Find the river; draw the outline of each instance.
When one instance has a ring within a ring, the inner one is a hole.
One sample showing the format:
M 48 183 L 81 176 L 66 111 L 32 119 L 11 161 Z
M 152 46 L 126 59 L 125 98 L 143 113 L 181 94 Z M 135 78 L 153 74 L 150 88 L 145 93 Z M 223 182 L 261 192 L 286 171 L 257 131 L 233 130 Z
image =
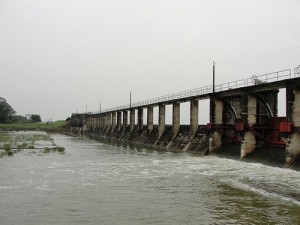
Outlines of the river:
M 300 173 L 296 171 L 265 166 L 257 163 L 248 163 L 211 156 L 204 157 L 186 153 L 174 153 L 143 148 L 123 146 L 114 146 L 79 137 L 73 137 L 60 134 L 50 134 L 56 144 L 65 147 L 65 154 L 51 153 L 46 155 L 32 154 L 23 151 L 11 157 L 0 158 L 0 225 L 25 225 L 106 224 L 110 225 L 119 224 L 126 225 L 161 224 L 165 225 L 188 224 L 282 224 L 300 224 Z

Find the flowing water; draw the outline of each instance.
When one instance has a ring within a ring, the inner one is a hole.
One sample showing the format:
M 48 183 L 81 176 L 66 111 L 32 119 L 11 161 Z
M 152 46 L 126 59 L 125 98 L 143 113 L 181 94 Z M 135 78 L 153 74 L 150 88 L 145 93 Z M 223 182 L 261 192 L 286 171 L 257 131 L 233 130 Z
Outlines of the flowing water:
M 125 145 L 118 147 L 78 137 L 72 137 L 59 134 L 50 135 L 56 144 L 65 147 L 65 154 L 51 153 L 46 155 L 30 154 L 25 151 L 16 154 L 12 157 L 0 158 L 0 225 L 21 225 L 107 224 L 111 225 L 118 224 L 173 224 L 292 224 L 300 224 L 300 173 L 295 171 L 265 166 L 261 164 L 242 162 L 210 156 L 203 157 L 186 153 L 173 153 L 140 148 L 130 148 Z

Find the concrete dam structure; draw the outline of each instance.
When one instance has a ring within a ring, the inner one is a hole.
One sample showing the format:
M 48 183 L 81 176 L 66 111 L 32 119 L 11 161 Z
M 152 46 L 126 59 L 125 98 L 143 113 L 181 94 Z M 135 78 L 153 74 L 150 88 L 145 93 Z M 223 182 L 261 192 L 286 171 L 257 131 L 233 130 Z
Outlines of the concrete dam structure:
M 263 148 L 271 149 L 267 154 L 271 157 L 277 157 L 279 152 L 284 155 L 283 166 L 290 167 L 300 160 L 300 71 L 299 67 L 294 70 L 285 70 L 230 82 L 224 84 L 208 86 L 125 105 L 116 107 L 93 113 L 73 113 L 71 119 L 71 125 L 73 132 L 79 132 L 90 137 L 111 138 L 115 140 L 125 141 L 152 146 L 175 150 L 197 152 L 203 154 L 212 154 L 220 152 L 227 154 L 226 150 L 233 146 L 237 149 L 239 158 L 245 160 L 253 154 Z M 205 125 L 199 125 L 199 106 L 203 100 L 210 100 L 210 121 Z M 185 102 L 190 102 L 190 125 L 184 125 L 180 124 L 181 104 Z M 279 89 L 285 89 L 286 93 L 285 99 L 286 111 L 286 117 L 278 117 L 278 97 Z M 172 125 L 166 125 L 166 109 L 167 105 L 172 105 Z M 158 124 L 154 125 L 153 107 L 158 107 Z

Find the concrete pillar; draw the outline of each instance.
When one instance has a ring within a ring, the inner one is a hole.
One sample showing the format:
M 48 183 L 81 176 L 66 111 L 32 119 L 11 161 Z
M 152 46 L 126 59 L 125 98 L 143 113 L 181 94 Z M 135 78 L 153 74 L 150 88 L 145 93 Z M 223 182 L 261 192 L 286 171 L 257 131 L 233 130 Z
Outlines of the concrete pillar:
M 105 129 L 109 128 L 110 126 L 110 115 L 111 114 L 107 113 L 105 115 Z
M 100 129 L 100 114 L 97 114 L 97 129 Z
M 94 130 L 95 128 L 95 115 L 93 115 L 92 118 L 92 126 Z
M 114 132 L 114 128 L 115 130 L 117 124 L 116 123 L 116 112 L 112 112 L 111 114 L 112 120 L 112 129 Z
M 102 127 L 102 123 L 101 125 L 102 120 L 102 116 L 103 115 L 99 114 L 99 131 Z
M 98 115 L 94 115 L 95 125 L 95 129 L 99 128 L 98 127 Z
M 100 113 L 100 129 L 102 130 L 104 126 L 104 119 L 102 118 L 104 118 L 102 113 L 101 115 Z
M 151 106 L 150 105 L 147 109 L 147 128 L 150 132 L 151 131 L 153 130 L 153 107 Z
M 86 115 L 83 115 L 82 118 L 82 125 L 86 130 Z
M 123 127 L 125 128 L 128 124 L 128 111 L 126 110 L 127 111 L 123 111 Z
M 108 127 L 111 128 L 112 124 L 112 115 L 113 114 L 109 113 L 107 115 L 108 120 L 107 118 L 108 123 Z
M 293 164 L 296 160 L 300 158 L 300 135 L 299 131 L 300 123 L 300 89 L 296 87 L 288 87 L 286 91 L 287 117 L 287 121 L 292 122 L 294 127 L 297 129 L 292 129 L 290 133 L 287 133 L 286 144 L 286 166 L 288 167 Z
M 179 131 L 180 127 L 180 103 L 174 102 L 173 105 L 173 109 L 172 124 L 173 138 L 175 138 Z
M 121 124 L 122 112 L 120 111 L 118 112 L 117 113 L 117 126 L 118 132 L 121 128 Z
M 257 99 L 254 97 L 249 95 L 247 98 L 247 102 L 246 100 L 243 104 L 243 108 L 244 106 L 246 110 L 246 123 L 249 127 L 250 130 L 252 128 L 250 127 L 256 124 L 257 106 Z M 251 153 L 256 147 L 256 138 L 254 133 L 248 130 L 246 131 L 245 132 L 244 141 L 242 142 L 241 151 L 241 159 L 242 159 L 247 155 Z M 247 105 L 244 104 L 248 103 L 247 104 Z
M 164 133 L 165 129 L 165 105 L 159 105 L 159 123 L 158 127 L 159 133 L 159 137 Z
M 86 121 L 86 125 L 88 129 L 90 126 L 90 122 L 89 121 L 90 117 L 87 116 Z
M 105 114 L 103 114 L 103 129 L 106 129 L 107 127 L 107 115 Z
M 136 110 L 132 109 L 130 111 L 130 131 L 133 131 L 135 126 L 135 111 Z
M 223 101 L 220 100 L 214 97 L 211 100 L 210 105 L 211 103 L 210 109 L 215 111 L 213 113 L 211 110 L 210 114 L 211 124 L 212 122 L 214 126 L 222 125 L 223 123 L 223 109 L 224 111 Z M 211 153 L 218 149 L 222 146 L 222 136 L 221 132 L 215 129 L 213 129 L 212 132 L 209 142 L 209 152 Z
M 139 108 L 138 111 L 138 128 L 139 130 L 143 129 L 143 108 Z
M 107 123 L 106 121 L 107 117 L 106 119 L 106 114 L 104 114 L 102 115 L 103 119 L 102 117 L 103 123 L 103 130 L 106 129 Z
M 193 136 L 197 133 L 198 129 L 198 100 L 191 100 L 190 103 L 190 127 L 191 135 Z

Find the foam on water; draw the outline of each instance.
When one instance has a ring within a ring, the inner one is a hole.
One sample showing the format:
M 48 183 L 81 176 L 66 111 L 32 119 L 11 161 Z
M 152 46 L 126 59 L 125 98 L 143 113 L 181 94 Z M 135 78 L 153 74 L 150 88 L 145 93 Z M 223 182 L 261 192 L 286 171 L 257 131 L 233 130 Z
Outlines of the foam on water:
M 27 225 L 40 224 L 142 224 L 182 224 L 257 224 L 257 219 L 263 224 L 276 224 L 278 220 L 282 224 L 299 224 L 300 199 L 300 173 L 295 171 L 271 167 L 256 163 L 247 163 L 213 156 L 201 157 L 185 153 L 168 153 L 118 147 L 105 145 L 92 141 L 60 135 L 53 136 L 58 145 L 66 147 L 66 155 L 51 154 L 44 157 L 18 155 L 13 158 L 1 159 L 0 172 L 1 183 L 0 188 L 0 217 L 4 225 L 19 224 Z

